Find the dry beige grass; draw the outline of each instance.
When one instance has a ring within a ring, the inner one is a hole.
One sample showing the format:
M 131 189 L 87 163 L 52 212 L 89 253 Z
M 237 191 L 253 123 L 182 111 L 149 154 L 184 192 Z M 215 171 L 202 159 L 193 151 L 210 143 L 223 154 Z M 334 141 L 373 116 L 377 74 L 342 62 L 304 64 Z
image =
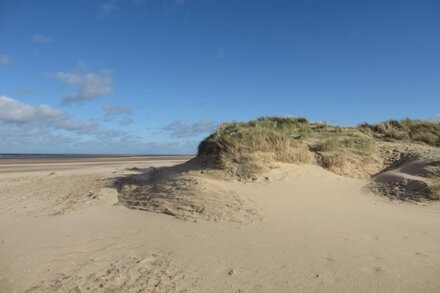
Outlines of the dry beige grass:
M 433 122 L 407 119 L 399 121 L 391 120 L 375 125 L 363 124 L 355 128 L 334 126 L 323 123 L 311 123 L 304 118 L 282 117 L 263 117 L 256 120 L 245 122 L 226 123 L 199 144 L 198 158 L 206 168 L 220 169 L 230 176 L 244 180 L 256 180 L 260 174 L 266 172 L 279 162 L 288 163 L 315 163 L 339 175 L 358 178 L 368 178 L 388 168 L 396 168 L 413 160 L 422 158 L 426 152 L 438 152 L 438 148 L 430 148 L 425 145 L 440 146 L 440 124 Z M 421 179 L 408 185 L 415 186 L 415 193 L 420 198 L 438 199 L 438 184 L 436 180 L 423 181 L 427 175 L 423 175 Z M 390 185 L 406 186 L 409 181 L 401 179 L 400 175 L 390 181 Z M 403 191 L 399 193 L 399 198 L 409 198 L 411 193 L 405 188 L 395 188 Z M 380 183 L 388 190 L 388 184 Z M 423 144 L 417 145 L 409 142 L 418 142 Z M 386 142 L 391 139 L 397 143 Z
M 200 144 L 198 154 L 205 162 L 206 166 L 223 170 L 230 175 L 243 179 L 253 179 L 259 174 L 271 168 L 273 162 L 298 163 L 316 163 L 338 174 L 355 177 L 364 177 L 369 176 L 378 170 L 378 162 L 376 144 L 372 138 L 353 128 L 333 126 L 321 123 L 311 123 L 302 118 L 263 117 L 253 121 L 230 123 L 224 124 Z
M 387 139 L 390 140 L 420 142 L 433 146 L 440 147 L 440 123 L 436 122 L 419 120 L 404 119 L 399 121 L 395 120 L 390 120 L 373 125 L 368 123 L 360 124 L 358 127 L 359 130 L 377 138 Z
M 430 186 L 430 195 L 431 199 L 436 200 L 440 200 L 440 181 L 436 180 L 438 181 L 434 183 Z

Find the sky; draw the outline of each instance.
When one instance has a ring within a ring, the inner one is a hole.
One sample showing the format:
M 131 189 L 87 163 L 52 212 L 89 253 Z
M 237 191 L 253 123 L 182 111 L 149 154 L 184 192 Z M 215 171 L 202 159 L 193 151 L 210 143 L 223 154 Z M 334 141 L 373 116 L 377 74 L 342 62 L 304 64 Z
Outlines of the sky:
M 403 118 L 440 119 L 440 0 L 347 1 L 289 0 L 254 1 L 226 0 L 95 0 L 43 1 L 0 0 L 0 153 L 195 154 L 199 142 L 223 122 L 253 119 L 265 115 L 302 116 L 312 120 L 344 125 Z

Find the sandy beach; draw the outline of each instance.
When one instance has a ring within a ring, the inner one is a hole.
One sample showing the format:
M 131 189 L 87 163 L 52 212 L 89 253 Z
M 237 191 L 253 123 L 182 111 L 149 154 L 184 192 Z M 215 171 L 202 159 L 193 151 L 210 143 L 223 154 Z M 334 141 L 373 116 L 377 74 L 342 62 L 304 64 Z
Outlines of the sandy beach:
M 162 0 L 28 1 L 0 0 L 0 293 L 410 293 L 440 293 L 440 1 L 226 1 Z
M 364 191 L 363 187 L 369 180 L 342 177 L 314 165 L 284 165 L 269 172 L 267 182 L 252 183 L 209 178 L 209 188 L 225 190 L 241 195 L 255 212 L 251 221 L 246 222 L 202 219 L 184 220 L 166 214 L 128 208 L 120 202 L 114 183 L 117 178 L 135 175 L 148 168 L 177 164 L 186 158 L 121 159 L 113 161 L 45 162 L 2 164 L 0 184 L 0 292 L 438 292 L 440 288 L 440 229 L 440 205 L 436 203 L 413 203 L 394 201 Z
M 42 175 L 53 172 L 71 174 L 77 171 L 80 173 L 89 172 L 95 172 L 112 170 L 113 171 L 118 170 L 118 168 L 130 168 L 130 167 L 142 165 L 142 163 L 148 163 L 148 166 L 159 166 L 168 164 L 168 161 L 184 161 L 193 157 L 191 156 L 133 156 L 115 156 L 107 157 L 104 156 L 100 157 L 81 157 L 77 158 L 73 157 L 65 158 L 27 159 L 0 159 L 0 177 L 8 177 L 32 175 Z

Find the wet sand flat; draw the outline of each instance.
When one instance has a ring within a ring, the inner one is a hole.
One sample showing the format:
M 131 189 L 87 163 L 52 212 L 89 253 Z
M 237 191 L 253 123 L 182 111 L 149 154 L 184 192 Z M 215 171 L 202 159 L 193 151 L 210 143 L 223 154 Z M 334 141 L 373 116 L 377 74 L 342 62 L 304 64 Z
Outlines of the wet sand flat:
M 135 156 L 131 157 L 123 156 L 117 156 L 105 157 L 101 157 L 63 158 L 28 159 L 0 159 L 0 177 L 4 177 L 45 174 L 43 172 L 78 171 L 90 171 L 95 172 L 103 168 L 122 168 L 137 165 L 161 165 L 161 163 L 173 162 L 176 163 L 183 162 L 193 157 L 190 156 Z

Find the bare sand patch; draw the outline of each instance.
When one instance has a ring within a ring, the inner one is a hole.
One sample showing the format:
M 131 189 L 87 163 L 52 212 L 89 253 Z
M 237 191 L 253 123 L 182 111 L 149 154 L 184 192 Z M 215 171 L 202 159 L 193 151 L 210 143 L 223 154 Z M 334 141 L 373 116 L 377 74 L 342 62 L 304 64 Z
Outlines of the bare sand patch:
M 244 225 L 229 221 L 206 221 L 202 216 L 197 223 L 177 220 L 173 217 L 162 213 L 150 213 L 113 204 L 118 198 L 95 205 L 88 205 L 57 216 L 41 215 L 37 216 L 19 211 L 13 216 L 0 213 L 0 292 L 41 292 L 54 290 L 60 292 L 96 290 L 117 291 L 133 288 L 149 291 L 157 287 L 164 292 L 299 292 L 439 292 L 440 256 L 439 244 L 440 206 L 436 203 L 410 203 L 387 200 L 361 191 L 367 180 L 342 177 L 311 164 L 297 165 L 286 164 L 269 172 L 270 183 L 259 183 L 218 180 L 217 184 L 224 190 L 233 190 L 259 208 L 264 216 L 257 221 Z M 0 210 L 4 211 L 6 203 L 1 201 Z
M 185 279 L 184 270 L 175 266 L 173 261 L 162 255 L 153 254 L 145 258 L 131 257 L 122 258 L 111 262 L 107 267 L 97 271 L 90 271 L 88 267 L 89 272 L 78 272 L 74 274 L 69 274 L 59 273 L 57 277 L 51 280 L 44 280 L 25 291 L 30 293 L 47 292 L 112 292 L 116 293 L 121 292 L 191 292 L 190 287 L 186 288 L 183 286 L 181 281 Z
M 4 178 L 0 179 L 0 192 L 3 196 L 2 201 L 11 203 L 11 205 L 1 212 L 6 213 L 13 213 L 20 209 L 27 213 L 37 215 L 58 215 L 63 214 L 88 206 L 103 202 L 107 200 L 114 200 L 116 193 L 109 182 L 109 178 L 100 174 L 76 175 L 78 174 L 66 175 L 58 175 L 55 173 L 50 173 L 45 176 L 39 176 L 12 178 Z

